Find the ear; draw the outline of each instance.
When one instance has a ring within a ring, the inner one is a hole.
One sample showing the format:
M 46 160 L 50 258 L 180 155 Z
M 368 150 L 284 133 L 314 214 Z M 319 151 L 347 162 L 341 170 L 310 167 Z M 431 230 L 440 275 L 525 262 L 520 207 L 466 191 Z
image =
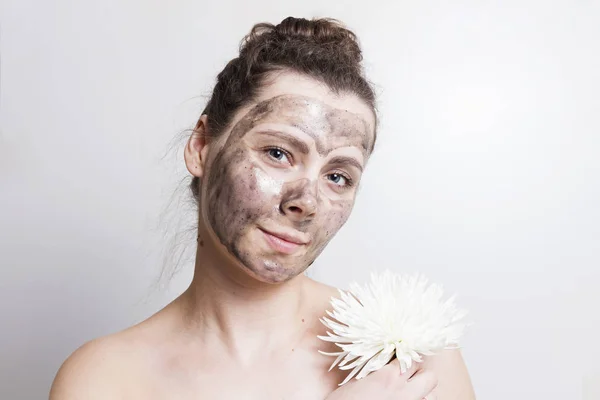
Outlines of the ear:
M 207 115 L 203 114 L 199 119 L 184 149 L 184 157 L 187 169 L 193 176 L 201 178 L 205 170 L 205 166 L 208 150 Z

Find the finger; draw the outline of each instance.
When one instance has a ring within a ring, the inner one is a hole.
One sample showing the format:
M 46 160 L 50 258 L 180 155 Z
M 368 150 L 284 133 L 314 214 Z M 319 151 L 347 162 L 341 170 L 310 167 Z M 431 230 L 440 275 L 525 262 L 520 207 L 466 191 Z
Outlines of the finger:
M 411 399 L 420 400 L 426 397 L 431 400 L 432 392 L 437 385 L 437 379 L 434 373 L 430 371 L 420 370 L 410 379 L 409 379 L 404 387 L 403 394 L 405 393 L 406 399 Z
M 378 381 L 385 386 L 394 387 L 398 390 L 404 386 L 410 378 L 412 376 L 418 371 L 417 365 L 412 365 L 410 369 L 401 374 L 400 362 L 396 359 L 391 362 L 380 369 L 372 373 L 364 379 L 366 379 Z M 421 400 L 421 398 L 415 400 Z
M 434 393 L 436 392 L 431 392 L 431 393 L 427 395 L 427 396 L 422 399 L 424 400 L 437 400 L 438 398 L 436 394 Z
M 421 365 L 419 363 L 413 362 L 410 368 L 409 368 L 402 374 L 399 359 L 394 359 L 383 368 L 387 368 L 393 371 L 395 375 L 401 375 L 405 381 L 409 379 L 417 373 L 421 369 Z

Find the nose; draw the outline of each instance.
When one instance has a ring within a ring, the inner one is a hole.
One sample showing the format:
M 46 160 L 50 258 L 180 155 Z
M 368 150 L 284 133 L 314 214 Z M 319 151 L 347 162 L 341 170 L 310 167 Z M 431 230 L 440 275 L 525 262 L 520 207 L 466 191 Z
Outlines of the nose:
M 280 207 L 282 212 L 291 219 L 295 221 L 302 221 L 313 218 L 317 211 L 318 206 L 317 189 L 317 182 L 312 182 L 308 179 L 302 179 L 284 185 L 283 190 L 282 199 Z

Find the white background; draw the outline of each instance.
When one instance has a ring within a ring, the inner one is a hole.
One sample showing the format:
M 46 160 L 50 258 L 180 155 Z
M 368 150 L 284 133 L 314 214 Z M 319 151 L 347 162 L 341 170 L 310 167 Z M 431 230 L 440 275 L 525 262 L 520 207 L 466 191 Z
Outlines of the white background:
M 422 271 L 454 293 L 475 322 L 464 342 L 464 353 L 479 399 L 581 399 L 586 385 L 589 400 L 600 385 L 598 336 L 600 291 L 600 6 L 598 1 L 321 1 L 167 1 L 147 0 L 61 1 L 3 0 L 0 7 L 1 83 L 0 108 L 0 399 L 45 399 L 54 374 L 64 359 L 83 342 L 124 328 L 152 314 L 184 288 L 190 279 L 195 217 L 189 203 L 179 141 L 171 142 L 194 123 L 219 71 L 236 53 L 239 40 L 257 21 L 277 22 L 287 16 L 332 16 L 344 21 L 361 37 L 368 72 L 380 95 L 381 127 L 378 146 L 367 170 L 353 216 L 311 270 L 312 277 L 340 286 L 367 278 L 369 269 L 388 267 L 401 271 Z M 167 288 L 154 285 L 164 262 L 171 266 L 182 250 L 181 271 Z

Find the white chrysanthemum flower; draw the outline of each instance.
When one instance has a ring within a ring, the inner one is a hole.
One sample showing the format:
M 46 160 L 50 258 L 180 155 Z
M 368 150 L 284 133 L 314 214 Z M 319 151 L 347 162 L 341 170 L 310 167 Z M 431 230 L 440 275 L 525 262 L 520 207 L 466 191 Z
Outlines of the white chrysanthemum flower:
M 327 331 L 327 336 L 318 336 L 323 340 L 335 343 L 342 351 L 334 353 L 320 353 L 337 357 L 331 366 L 330 371 L 339 363 L 339 368 L 343 370 L 352 370 L 340 386 L 346 383 L 355 376 L 360 379 L 384 366 L 396 355 L 403 373 L 412 366 L 412 362 L 422 362 L 422 355 L 430 355 L 439 350 L 458 347 L 458 341 L 462 334 L 466 325 L 460 321 L 466 315 L 466 311 L 457 309 L 454 302 L 454 296 L 444 301 L 442 285 L 429 284 L 427 279 L 421 275 L 402 276 L 388 271 L 381 274 L 372 274 L 370 283 L 362 287 L 355 283 L 351 284 L 349 292 L 340 291 L 341 299 L 332 298 L 331 303 L 334 311 L 326 311 L 332 319 L 325 317 L 321 318 L 321 322 L 334 333 Z

